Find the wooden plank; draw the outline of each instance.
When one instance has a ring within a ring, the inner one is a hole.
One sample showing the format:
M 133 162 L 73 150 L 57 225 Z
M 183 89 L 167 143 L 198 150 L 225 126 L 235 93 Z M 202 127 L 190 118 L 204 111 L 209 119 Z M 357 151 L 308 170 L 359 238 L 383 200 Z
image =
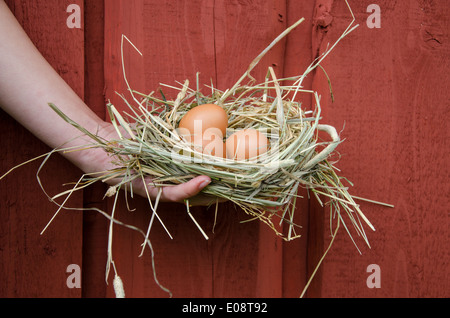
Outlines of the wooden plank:
M 187 78 L 192 88 L 196 88 L 196 75 L 198 71 L 201 85 L 209 85 L 216 80 L 215 57 L 215 39 L 213 1 L 207 0 L 195 0 L 191 1 L 145 1 L 145 17 L 144 24 L 146 35 L 144 64 L 145 62 L 145 78 L 147 91 L 157 91 L 161 84 L 176 85 L 176 82 L 184 83 Z M 176 91 L 162 87 L 168 98 L 176 98 Z M 204 87 L 204 93 L 208 95 L 208 90 Z
M 294 241 L 283 243 L 283 297 L 298 297 L 306 284 L 308 277 L 307 265 L 309 226 L 310 200 L 306 191 L 302 188 L 298 194 L 303 197 L 297 200 L 295 214 L 295 223 L 303 227 L 296 233 L 302 236 Z M 287 1 L 286 16 L 280 16 L 280 19 L 285 19 L 288 26 L 292 24 L 302 17 L 306 20 L 288 35 L 286 41 L 286 46 L 284 58 L 284 77 L 295 76 L 303 73 L 312 61 L 311 46 L 312 20 L 314 4 L 312 1 Z M 311 109 L 312 94 L 307 94 L 299 93 L 298 99 L 302 104 L 303 109 Z M 303 85 L 306 90 L 312 88 L 312 75 L 304 80 Z
M 286 26 L 286 20 L 282 18 L 286 16 L 286 0 L 271 0 L 263 3 L 252 1 L 235 1 L 219 2 L 215 4 L 215 42 L 217 78 L 217 84 L 220 89 L 230 88 L 247 69 L 249 65 L 258 54 L 270 44 L 270 42 L 284 30 Z M 278 77 L 283 75 L 283 58 L 285 47 L 285 39 L 268 52 L 251 74 L 260 82 L 264 80 L 268 67 L 272 65 Z
M 113 92 L 126 93 L 126 86 L 123 79 L 120 61 L 120 37 L 123 33 L 136 45 L 143 54 L 142 58 L 129 46 L 124 46 L 125 62 L 129 83 L 135 89 L 142 92 L 158 91 L 161 83 L 176 85 L 176 81 L 184 82 L 187 77 L 195 86 L 195 75 L 197 71 L 201 72 L 201 76 L 208 84 L 210 78 L 214 78 L 214 55 L 209 42 L 213 31 L 211 27 L 212 7 L 199 2 L 187 1 L 168 2 L 154 1 L 107 1 L 105 5 L 105 65 L 106 97 L 122 110 L 126 109 Z M 155 253 L 156 273 L 160 283 L 169 289 L 175 297 L 211 297 L 212 276 L 210 263 L 209 245 L 186 214 L 186 208 L 180 204 L 160 204 L 158 212 L 174 239 L 170 239 L 157 221 L 152 228 L 151 238 Z M 148 248 L 142 258 L 138 257 L 141 251 L 142 235 L 118 227 L 114 229 L 115 242 L 113 255 L 119 272 L 124 281 L 126 295 L 132 297 L 168 297 L 154 281 L 151 254 Z M 136 211 L 128 212 L 122 200 L 118 209 L 118 215 L 121 220 L 145 230 L 149 224 L 150 212 L 149 204 L 145 198 L 136 198 L 131 205 Z M 192 211 L 198 221 L 206 230 L 211 229 L 213 215 L 204 212 L 203 208 L 197 208 Z M 164 89 L 167 98 L 174 98 L 175 91 Z M 111 287 L 107 294 L 113 296 Z
M 0 297 L 80 297 L 81 289 L 69 289 L 65 283 L 69 274 L 65 272 L 69 264 L 81 265 L 81 240 L 82 226 L 80 213 L 61 213 L 43 235 L 39 235 L 58 207 L 49 202 L 40 188 L 35 178 L 40 162 L 34 162 L 15 171 L 0 182 Z M 41 2 L 35 1 L 7 1 L 7 3 L 34 43 L 50 63 L 79 95 L 83 96 L 83 73 L 84 58 L 82 29 L 69 29 L 66 24 L 67 15 L 66 10 L 67 4 L 57 0 Z M 0 159 L 0 170 L 2 174 L 14 166 L 49 151 L 48 148 L 2 111 L 0 116 L 1 146 L 4 151 Z M 44 187 L 51 195 L 61 192 L 63 183 L 74 181 L 79 178 L 79 171 L 57 154 L 46 165 L 41 174 Z M 80 194 L 74 194 L 67 205 L 78 207 L 82 206 L 82 198 Z M 82 6 L 82 1 L 72 1 L 72 3 Z
M 218 215 L 218 224 L 213 246 L 214 282 L 214 297 L 280 297 L 282 293 L 282 240 L 278 238 L 260 222 L 238 223 L 238 220 L 243 220 L 247 218 L 242 210 L 234 211 L 234 206 L 224 204 Z M 263 3 L 248 1 L 230 1 L 228 2 L 216 2 L 214 12 L 215 43 L 217 78 L 217 87 L 223 90 L 232 87 L 245 71 L 256 56 L 272 42 L 286 27 L 286 20 L 281 17 L 286 17 L 286 1 L 267 1 Z M 278 77 L 283 77 L 284 64 L 285 40 L 283 40 L 268 53 L 261 61 L 252 74 L 259 82 L 263 81 L 269 66 L 273 66 Z
M 104 69 L 104 1 L 85 1 L 84 14 L 85 44 L 85 77 L 84 81 L 85 99 L 85 103 L 101 118 L 106 119 L 106 111 Z M 107 248 L 107 238 L 108 224 L 103 216 L 95 212 L 87 212 L 83 214 L 83 276 L 82 297 L 87 298 L 93 297 L 100 298 L 105 297 L 107 286 L 105 282 L 105 267 L 107 256 L 106 252 Z M 97 208 L 103 210 L 107 210 L 107 202 L 102 199 L 107 190 L 107 186 L 103 184 L 94 184 L 83 192 L 83 206 L 86 208 Z
M 342 157 L 337 166 L 355 185 L 351 190 L 354 195 L 395 204 L 394 210 L 363 202 L 360 206 L 376 228 L 376 232 L 367 231 L 372 248 L 368 249 L 357 239 L 362 251 L 361 257 L 343 230 L 339 234 L 321 269 L 321 279 L 315 282 L 314 292 L 309 296 L 336 297 L 449 297 L 448 280 L 444 278 L 448 268 L 448 214 L 445 208 L 449 206 L 448 173 L 440 169 L 449 163 L 444 150 L 449 148 L 448 131 L 445 116 L 448 112 L 449 93 L 447 88 L 449 59 L 448 26 L 449 7 L 445 1 L 421 2 L 406 2 L 381 5 L 381 29 L 367 28 L 367 3 L 363 1 L 350 1 L 360 27 L 340 44 L 323 65 L 332 81 L 335 102 L 331 104 L 327 81 L 321 72 L 317 73 L 315 86 L 322 94 L 324 121 L 336 126 L 339 132 L 345 126 L 341 134 L 345 141 L 338 149 Z M 345 3 L 335 0 L 331 8 L 332 24 L 327 27 L 327 32 L 320 45 L 321 53 L 329 41 L 335 40 L 348 23 L 350 18 Z M 366 268 L 371 264 L 379 264 L 381 272 L 381 288 L 368 288 L 366 281 L 370 274 Z M 329 243 L 329 229 L 325 226 L 323 234 L 316 239 Z
M 124 105 L 117 94 L 123 94 L 131 99 L 126 86 L 122 72 L 122 62 L 121 47 L 122 35 L 126 36 L 138 47 L 142 47 L 143 43 L 142 16 L 143 1 L 128 2 L 124 1 L 107 1 L 104 5 L 105 14 L 104 43 L 105 98 L 120 109 L 124 109 Z M 136 295 L 142 295 L 142 288 L 133 281 L 142 282 L 145 276 L 142 272 L 143 263 L 137 261 L 137 254 L 136 250 L 137 240 L 127 232 L 122 233 L 120 228 L 114 227 L 114 240 L 113 259 L 117 267 L 118 273 L 122 278 L 125 284 L 125 292 L 127 297 L 132 297 Z M 124 48 L 124 63 L 128 72 L 127 76 L 131 86 L 137 89 L 142 88 L 143 80 L 143 62 L 139 54 L 126 42 Z M 112 274 L 106 280 L 104 271 L 102 276 L 109 284 L 106 292 L 107 296 L 114 297 L 112 282 L 115 272 L 111 269 Z M 116 214 L 117 219 L 121 219 L 122 211 L 127 212 L 126 208 L 121 204 L 118 209 L 121 213 Z M 107 211 L 111 213 L 113 202 L 108 199 L 107 206 Z M 143 226 L 142 220 L 137 226 Z M 106 268 L 106 259 L 103 267 Z M 103 236 L 108 234 L 102 232 Z M 103 251 L 106 255 L 107 249 Z M 107 239 L 106 235 L 103 240 Z
M 317 267 L 326 249 L 324 240 L 325 224 L 327 221 L 325 216 L 326 212 L 324 208 L 313 198 L 310 202 L 309 210 L 308 231 L 308 242 L 307 248 L 308 252 L 307 263 L 307 279 L 313 279 L 308 287 L 304 296 L 309 297 L 320 297 L 322 292 L 322 271 L 320 267 L 316 272 Z M 330 22 L 329 18 L 333 0 L 318 0 L 314 2 L 312 18 L 311 41 L 311 57 L 313 61 L 318 58 L 321 52 L 321 48 L 322 42 L 325 49 L 329 39 L 323 40 L 328 31 Z M 324 75 L 316 70 L 312 75 L 312 89 L 320 94 L 324 94 L 329 97 L 329 91 L 326 90 Z M 328 99 L 325 101 L 321 100 L 322 113 L 329 104 Z M 314 109 L 315 105 L 313 99 L 310 106 Z

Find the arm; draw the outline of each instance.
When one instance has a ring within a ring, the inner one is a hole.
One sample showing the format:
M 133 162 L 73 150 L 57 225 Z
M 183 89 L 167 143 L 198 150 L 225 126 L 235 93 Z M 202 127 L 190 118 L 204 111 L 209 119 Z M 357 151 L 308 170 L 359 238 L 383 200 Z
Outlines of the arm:
M 65 143 L 65 147 L 78 147 L 89 143 L 88 138 L 73 138 L 80 135 L 80 131 L 63 121 L 48 105 L 49 101 L 53 103 L 72 119 L 91 132 L 96 133 L 108 140 L 115 136 L 115 131 L 111 124 L 104 121 L 95 114 L 78 96 L 47 62 L 33 44 L 8 8 L 4 1 L 0 0 L 0 106 L 16 120 L 42 141 L 53 149 Z M 106 153 L 101 149 L 91 149 L 61 154 L 87 174 L 106 170 L 114 167 Z M 180 202 L 195 195 L 210 182 L 210 178 L 206 176 L 199 176 L 181 185 L 170 187 L 164 187 L 162 195 L 162 201 Z M 146 197 L 144 185 L 137 181 L 133 186 L 135 192 Z M 149 192 L 154 199 L 157 189 L 148 186 Z M 205 203 L 200 199 L 197 204 Z

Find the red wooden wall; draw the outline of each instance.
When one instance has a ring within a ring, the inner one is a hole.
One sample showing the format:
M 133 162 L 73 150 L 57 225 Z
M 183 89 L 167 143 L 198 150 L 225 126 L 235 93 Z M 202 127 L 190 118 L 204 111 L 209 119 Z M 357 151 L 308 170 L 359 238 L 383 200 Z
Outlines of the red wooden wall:
M 356 195 L 395 204 L 393 209 L 361 201 L 362 209 L 378 230 L 368 233 L 371 250 L 356 238 L 361 256 L 342 229 L 305 295 L 309 297 L 448 297 L 448 214 L 449 180 L 447 154 L 449 137 L 446 125 L 450 100 L 447 87 L 449 11 L 445 1 L 403 2 L 378 1 L 381 11 L 381 29 L 368 29 L 366 8 L 375 1 L 353 0 L 350 4 L 360 26 L 339 44 L 323 64 L 331 80 L 335 101 L 331 101 L 328 84 L 322 71 L 312 74 L 304 84 L 322 93 L 323 122 L 334 124 L 345 140 L 338 148 L 341 158 L 337 166 L 355 185 L 350 191 Z M 201 82 L 224 88 L 231 86 L 255 56 L 288 25 L 303 16 L 307 20 L 270 52 L 254 72 L 260 79 L 268 66 L 273 66 L 279 77 L 300 74 L 315 57 L 338 38 L 351 19 L 344 0 L 295 1 L 291 0 L 243 1 L 155 1 L 92 1 L 71 0 L 31 1 L 7 0 L 8 4 L 37 47 L 81 97 L 101 116 L 105 116 L 105 101 L 109 99 L 118 107 L 123 107 L 115 92 L 127 93 L 121 71 L 120 38 L 123 33 L 143 52 L 143 58 L 127 45 L 124 51 L 128 78 L 132 87 L 143 92 L 155 91 L 161 83 L 172 84 L 189 78 L 193 84 L 199 70 Z M 297 297 L 330 241 L 327 210 L 320 208 L 315 201 L 305 199 L 298 203 L 298 220 L 303 226 L 301 239 L 287 243 L 275 238 L 267 228 L 255 222 L 240 224 L 245 215 L 227 203 L 220 205 L 214 233 L 214 209 L 195 208 L 192 212 L 211 239 L 206 242 L 186 214 L 184 205 L 162 204 L 159 213 L 175 239 L 171 241 L 158 223 L 153 228 L 151 238 L 155 253 L 156 271 L 159 281 L 177 297 Z M 107 220 L 93 213 L 62 213 L 42 237 L 40 232 L 55 211 L 35 182 L 37 162 L 21 168 L 0 182 L 0 297 L 114 297 L 111 276 L 105 285 Z M 142 237 L 135 232 L 115 226 L 113 257 L 128 297 L 167 297 L 154 281 L 149 249 L 139 258 Z M 4 172 L 14 165 L 45 152 L 47 148 L 2 112 L 0 119 L 2 154 L 0 158 L 0 171 Z M 80 172 L 56 155 L 42 172 L 44 184 L 50 193 L 59 193 L 64 183 L 78 179 Z M 137 199 L 131 202 L 136 211 L 128 212 L 123 201 L 117 213 L 121 221 L 146 228 L 150 215 L 147 200 Z M 104 187 L 99 185 L 71 199 L 71 206 L 96 206 L 110 211 L 112 202 L 102 200 Z M 77 3 L 83 10 L 82 29 L 70 29 L 66 27 L 67 5 Z M 81 289 L 69 289 L 66 285 L 68 264 L 80 264 L 84 283 Z M 366 282 L 369 264 L 378 264 L 381 271 L 381 288 L 368 288 Z M 310 96 L 304 95 L 304 106 L 311 106 Z
M 350 1 L 360 27 L 343 42 L 323 65 L 332 79 L 335 100 L 332 104 L 328 95 L 324 94 L 325 121 L 343 130 L 342 137 L 346 139 L 339 148 L 342 158 L 338 165 L 344 175 L 354 182 L 353 194 L 395 204 L 394 210 L 361 202 L 362 208 L 376 227 L 376 232 L 368 233 L 372 249 L 362 248 L 362 256 L 357 255 L 348 237 L 342 231 L 322 268 L 320 280 L 316 280 L 313 294 L 324 297 L 354 296 L 365 297 L 448 297 L 450 290 L 448 273 L 449 259 L 447 248 L 449 244 L 449 161 L 447 157 L 449 146 L 448 118 L 450 106 L 448 87 L 449 51 L 450 9 L 446 1 L 404 1 L 400 2 Z M 326 40 L 336 38 L 346 25 L 346 5 L 340 1 L 333 1 L 331 12 L 334 18 L 321 45 L 322 50 Z M 381 10 L 381 29 L 369 29 L 366 24 L 366 7 L 372 3 L 379 3 Z M 367 268 L 369 264 L 379 264 L 381 272 L 381 288 L 366 288 Z M 323 78 L 316 78 L 315 89 L 324 92 L 328 89 Z M 329 231 L 324 229 L 323 233 L 325 242 Z

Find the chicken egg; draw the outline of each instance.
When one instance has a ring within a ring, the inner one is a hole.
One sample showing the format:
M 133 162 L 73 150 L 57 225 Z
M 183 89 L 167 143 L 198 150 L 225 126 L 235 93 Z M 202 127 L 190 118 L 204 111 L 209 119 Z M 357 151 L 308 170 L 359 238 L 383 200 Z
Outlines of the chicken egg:
M 244 129 L 235 132 L 227 138 L 226 143 L 226 151 L 228 159 L 243 160 L 250 159 L 254 159 L 258 156 L 267 152 L 269 145 L 269 141 L 267 137 L 259 131 L 254 129 Z
M 188 111 L 181 119 L 178 126 L 178 131 L 185 141 L 193 144 L 194 149 L 204 154 L 225 158 L 226 156 L 226 150 L 223 138 L 225 135 L 228 124 L 228 116 L 223 108 L 214 104 L 203 104 L 195 107 Z
M 195 138 L 202 138 L 206 130 L 211 129 L 215 130 L 215 134 L 223 137 L 225 135 L 228 124 L 228 118 L 227 114 L 224 109 L 220 106 L 213 104 L 203 104 L 195 107 L 188 111 L 182 118 L 179 123 L 179 129 L 185 129 L 190 132 L 191 136 L 195 136 Z
M 193 140 L 194 149 L 204 154 L 222 158 L 226 158 L 226 147 L 223 141 L 222 137 L 214 133 L 208 134 L 208 130 L 204 136 L 201 140 L 197 138 Z

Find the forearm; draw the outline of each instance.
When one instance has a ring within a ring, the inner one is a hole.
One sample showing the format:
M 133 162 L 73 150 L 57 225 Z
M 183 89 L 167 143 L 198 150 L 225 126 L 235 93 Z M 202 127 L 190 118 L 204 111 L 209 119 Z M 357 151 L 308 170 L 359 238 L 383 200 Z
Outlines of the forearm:
M 0 0 L 0 104 L 4 110 L 41 140 L 52 148 L 58 147 L 69 141 L 65 146 L 70 148 L 85 144 L 90 141 L 85 138 L 73 139 L 81 134 L 78 130 L 65 122 L 48 106 L 49 101 L 53 103 L 72 119 L 90 131 L 104 133 L 106 123 L 90 110 L 81 99 L 45 60 L 35 47 L 9 10 L 4 2 Z M 94 169 L 87 159 L 88 153 L 72 152 L 64 155 L 83 170 L 88 171 Z
M 71 125 L 66 122 L 49 107 L 48 103 L 53 103 L 66 115 L 85 129 L 107 140 L 114 140 L 117 136 L 114 127 L 97 116 L 69 86 L 45 60 L 23 30 L 4 2 L 0 0 L 0 106 L 8 113 L 37 137 L 52 148 L 60 147 L 85 149 L 92 141 Z M 199 176 L 185 183 L 171 187 L 163 187 L 161 200 L 166 201 L 182 202 L 186 198 L 196 197 L 189 201 L 195 204 L 209 204 L 217 199 L 208 197 L 196 196 L 211 180 L 206 176 Z M 110 158 L 100 147 L 91 149 L 66 152 L 61 152 L 65 157 L 86 173 L 93 173 L 105 171 L 114 168 Z M 153 187 L 149 187 L 142 180 L 138 179 L 132 184 L 135 193 L 145 196 L 149 193 L 154 199 L 159 190 Z M 114 184 L 115 180 L 109 180 L 109 184 Z

